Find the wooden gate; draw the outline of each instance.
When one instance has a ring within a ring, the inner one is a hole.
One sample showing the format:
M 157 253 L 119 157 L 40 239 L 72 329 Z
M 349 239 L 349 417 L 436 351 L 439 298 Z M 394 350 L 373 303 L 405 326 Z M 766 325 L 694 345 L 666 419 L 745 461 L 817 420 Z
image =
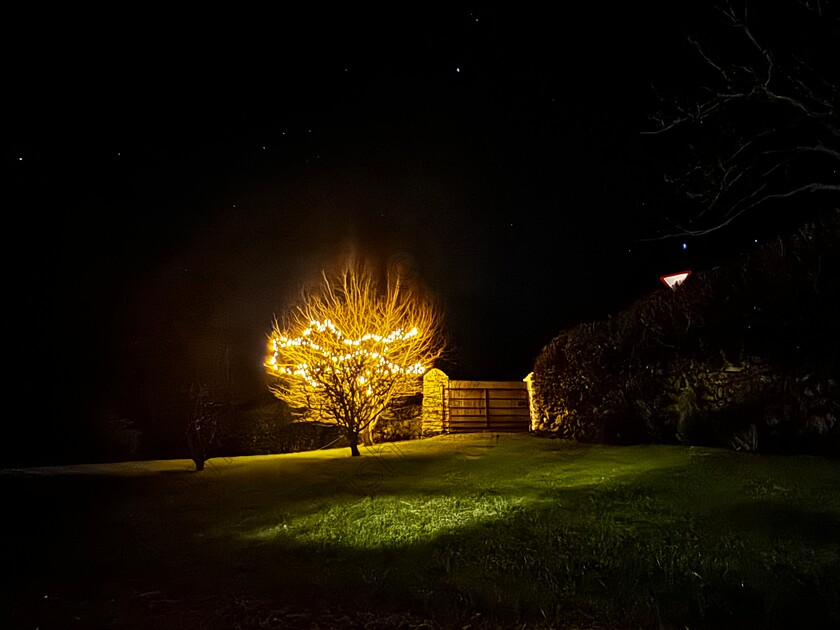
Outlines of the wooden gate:
M 519 381 L 460 381 L 452 380 L 444 387 L 444 396 L 443 431 L 447 433 L 492 432 L 528 432 L 530 425 L 529 399 L 526 383 Z

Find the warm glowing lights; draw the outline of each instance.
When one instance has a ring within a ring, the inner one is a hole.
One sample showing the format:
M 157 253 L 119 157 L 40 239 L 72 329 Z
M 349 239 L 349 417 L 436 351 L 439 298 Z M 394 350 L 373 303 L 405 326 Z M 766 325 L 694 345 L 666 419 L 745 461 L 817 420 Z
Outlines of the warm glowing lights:
M 426 368 L 422 363 L 418 362 L 407 366 L 403 366 L 394 361 L 387 359 L 384 355 L 401 342 L 407 341 L 420 334 L 419 328 L 413 327 L 407 331 L 401 328 L 395 330 L 386 335 L 368 333 L 358 338 L 347 337 L 330 319 L 322 321 L 310 320 L 309 327 L 302 331 L 299 337 L 290 337 L 283 333 L 275 333 L 269 344 L 271 355 L 265 364 L 277 374 L 300 377 L 312 388 L 322 387 L 318 374 L 322 371 L 320 367 L 313 367 L 304 362 L 294 365 L 283 365 L 279 363 L 284 348 L 301 347 L 313 351 L 314 356 L 322 358 L 328 365 L 332 364 L 334 370 L 343 371 L 362 372 L 355 380 L 361 388 L 367 385 L 365 392 L 367 396 L 373 395 L 374 391 L 370 381 L 377 382 L 372 377 L 385 374 L 396 376 L 401 374 L 413 376 L 422 376 Z M 347 352 L 334 352 L 327 346 L 335 346 L 335 341 L 348 348 Z M 327 335 L 320 344 L 316 340 L 319 334 Z M 330 342 L 329 337 L 333 337 L 334 341 Z
M 336 274 L 322 273 L 323 284 L 302 291 L 300 302 L 287 313 L 283 327 L 276 321 L 269 339 L 264 365 L 271 393 L 286 403 L 296 420 L 332 423 L 343 428 L 353 455 L 358 457 L 360 433 L 366 430 L 372 432 L 379 422 L 390 422 L 387 413 L 399 400 L 422 393 L 422 377 L 426 370 L 444 352 L 443 313 L 418 283 L 409 289 L 389 281 L 384 287 L 378 283 L 376 269 L 366 261 L 354 260 Z
M 400 328 L 385 336 L 369 333 L 357 339 L 353 339 L 346 336 L 334 325 L 330 319 L 326 319 L 323 323 L 316 320 L 310 321 L 310 327 L 306 329 L 301 333 L 301 337 L 307 337 L 311 336 L 313 332 L 322 332 L 329 331 L 341 340 L 346 345 L 358 346 L 371 340 L 386 345 L 385 351 L 387 351 L 387 345 L 395 342 L 413 337 L 419 334 L 419 330 L 415 327 L 407 332 Z M 299 338 L 292 340 L 280 335 L 286 345 L 301 345 L 303 339 Z

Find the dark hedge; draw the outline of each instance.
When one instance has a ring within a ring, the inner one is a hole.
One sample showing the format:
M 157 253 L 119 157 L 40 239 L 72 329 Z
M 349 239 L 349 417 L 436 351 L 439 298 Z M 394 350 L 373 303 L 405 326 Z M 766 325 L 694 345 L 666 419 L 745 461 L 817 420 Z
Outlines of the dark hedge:
M 728 446 L 748 450 L 825 450 L 838 446 L 840 375 L 838 369 L 840 284 L 838 277 L 840 246 L 840 209 L 800 228 L 794 235 L 762 246 L 730 263 L 695 273 L 674 291 L 664 287 L 636 301 L 628 308 L 600 321 L 586 322 L 561 332 L 538 354 L 533 371 L 533 400 L 538 415 L 535 432 L 582 441 L 615 442 L 677 442 Z

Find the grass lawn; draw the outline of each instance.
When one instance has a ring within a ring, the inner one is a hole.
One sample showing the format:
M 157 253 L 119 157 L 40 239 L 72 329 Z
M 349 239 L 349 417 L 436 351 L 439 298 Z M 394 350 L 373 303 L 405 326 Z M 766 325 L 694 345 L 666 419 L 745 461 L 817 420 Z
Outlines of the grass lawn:
M 210 460 L 206 470 L 196 474 L 188 460 L 160 461 L 0 471 L 4 508 L 2 628 L 465 628 L 774 628 L 840 628 L 840 462 L 823 458 L 754 455 L 707 448 L 585 445 L 528 436 L 475 434 L 378 445 L 351 459 L 348 449 Z

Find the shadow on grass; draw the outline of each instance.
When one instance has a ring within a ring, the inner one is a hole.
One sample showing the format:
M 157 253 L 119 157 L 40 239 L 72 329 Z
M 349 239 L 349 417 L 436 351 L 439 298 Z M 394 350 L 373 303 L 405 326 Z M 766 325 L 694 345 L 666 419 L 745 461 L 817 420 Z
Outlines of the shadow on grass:
M 220 475 L 173 471 L 147 477 L 26 479 L 0 484 L 14 518 L 12 535 L 5 538 L 5 558 L 13 558 L 2 600 L 24 627 L 38 625 L 45 595 L 83 608 L 142 599 L 152 592 L 188 607 L 195 605 L 227 628 L 225 599 L 245 592 L 269 607 L 323 609 L 325 605 L 385 613 L 410 612 L 449 627 L 473 623 L 477 613 L 491 625 L 546 622 L 564 628 L 571 619 L 590 619 L 593 627 L 830 627 L 840 621 L 837 545 L 831 558 L 816 555 L 836 542 L 837 514 L 803 496 L 764 497 L 774 485 L 747 486 L 734 467 L 724 475 L 687 461 L 645 469 L 651 458 L 627 466 L 627 449 L 598 460 L 576 451 L 567 459 L 561 450 L 551 466 L 513 475 L 510 458 L 487 470 L 464 449 L 448 458 L 392 451 L 385 457 L 322 459 L 323 466 L 262 464 L 258 467 L 230 467 Z
M 406 610 L 447 623 L 464 623 L 477 613 L 502 625 L 548 620 L 561 626 L 569 614 L 583 613 L 609 627 L 796 627 L 830 627 L 838 615 L 837 603 L 819 580 L 830 580 L 836 565 L 811 576 L 795 570 L 767 572 L 750 582 L 742 579 L 749 557 L 732 558 L 733 549 L 690 546 L 685 536 L 643 540 L 591 524 L 542 533 L 534 526 L 533 515 L 525 514 L 498 524 L 462 530 L 456 534 L 443 535 L 429 543 L 370 550 L 310 546 L 259 552 L 262 560 L 271 559 L 279 566 L 299 563 L 311 570 L 301 573 L 293 591 L 276 582 L 276 574 L 259 561 L 247 565 L 266 596 L 282 600 L 291 594 L 293 601 L 319 606 L 327 602 L 385 611 Z M 718 555 L 718 560 L 691 562 L 690 555 Z
M 632 482 L 602 488 L 588 487 L 552 491 L 552 501 L 529 506 L 510 501 L 492 519 L 439 532 L 406 544 L 366 544 L 358 532 L 381 521 L 390 504 L 383 498 L 364 509 L 346 511 L 351 531 L 337 533 L 335 518 L 325 518 L 324 531 L 307 534 L 305 543 L 283 532 L 247 547 L 243 571 L 265 590 L 265 596 L 282 597 L 288 587 L 271 568 L 289 563 L 308 569 L 299 572 L 294 598 L 315 605 L 328 600 L 375 610 L 407 610 L 452 624 L 465 624 L 478 612 L 495 623 L 506 624 L 546 621 L 560 626 L 581 613 L 607 627 L 829 627 L 840 619 L 840 605 L 837 600 L 837 561 L 823 562 L 797 558 L 795 550 L 776 549 L 776 562 L 768 563 L 770 549 L 748 538 L 751 529 L 725 536 L 705 532 L 702 524 L 685 515 L 672 513 L 650 493 L 655 480 L 645 473 Z M 812 518 L 813 513 L 788 511 L 788 517 L 798 521 Z M 484 492 L 461 500 L 480 502 L 498 494 Z M 833 522 L 833 515 L 821 514 L 820 533 Z M 306 527 L 318 527 L 313 520 Z
M 724 522 L 747 526 L 757 535 L 764 536 L 769 539 L 797 539 L 809 543 L 837 543 L 840 539 L 840 518 L 835 514 L 829 512 L 766 501 L 755 501 L 728 508 L 720 512 L 720 519 Z

